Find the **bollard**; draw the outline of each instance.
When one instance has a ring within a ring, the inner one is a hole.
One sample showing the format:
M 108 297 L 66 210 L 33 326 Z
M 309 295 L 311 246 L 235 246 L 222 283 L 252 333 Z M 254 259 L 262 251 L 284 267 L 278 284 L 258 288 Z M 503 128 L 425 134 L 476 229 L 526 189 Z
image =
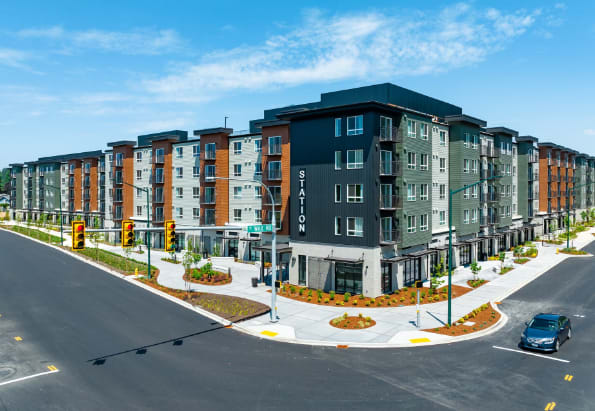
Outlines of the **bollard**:
M 559 248 L 556 248 L 556 254 L 559 254 Z
M 135 276 L 138 276 L 138 267 L 136 267 L 135 270 Z

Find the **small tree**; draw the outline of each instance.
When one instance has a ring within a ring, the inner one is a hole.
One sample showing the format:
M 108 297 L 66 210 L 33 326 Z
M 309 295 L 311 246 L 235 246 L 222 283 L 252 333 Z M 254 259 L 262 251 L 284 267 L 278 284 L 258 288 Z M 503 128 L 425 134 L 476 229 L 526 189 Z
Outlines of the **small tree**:
M 215 244 L 214 247 L 213 256 L 218 257 L 220 256 L 220 249 L 219 244 Z
M 26 225 L 28 229 L 28 235 L 31 236 L 31 228 L 32 222 L 31 215 L 28 215 L 26 222 Z
M 439 263 L 435 266 L 434 273 L 430 280 L 431 287 L 432 289 L 436 289 L 445 282 L 442 278 L 443 276 L 444 278 L 444 269 L 443 271 L 444 263 L 444 259 L 442 256 Z
M 504 262 L 505 260 L 505 252 L 500 252 L 498 256 L 498 258 L 501 263 L 501 270 L 499 271 L 502 271 Z
M 482 268 L 482 267 L 477 264 L 477 261 L 474 260 L 471 265 L 470 267 L 473 274 L 473 278 L 474 280 L 478 280 L 478 275 Z
M 197 269 L 201 259 L 201 255 L 198 253 L 192 253 L 193 263 L 194 264 Z
M 142 253 L 142 249 L 141 247 L 143 243 L 143 239 L 140 237 L 138 237 L 135 241 L 135 245 L 138 249 L 138 252 L 139 254 Z
M 124 250 L 125 256 L 125 273 L 128 273 L 128 264 L 131 259 L 130 257 L 131 249 L 130 247 L 126 247 L 122 250 Z
M 581 215 L 581 218 L 583 222 L 588 222 L 589 217 L 589 213 L 588 215 L 587 211 L 583 210 L 580 215 Z
M 88 236 L 95 246 L 95 248 L 96 262 L 98 259 L 98 253 L 99 243 L 103 237 L 101 234 L 102 233 L 94 232 L 90 232 L 88 235 Z

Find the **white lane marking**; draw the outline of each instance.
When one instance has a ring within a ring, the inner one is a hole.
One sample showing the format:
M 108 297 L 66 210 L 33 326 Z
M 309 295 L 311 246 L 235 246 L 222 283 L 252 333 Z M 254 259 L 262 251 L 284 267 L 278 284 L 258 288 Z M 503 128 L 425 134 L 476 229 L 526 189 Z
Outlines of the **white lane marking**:
M 568 363 L 571 361 L 540 354 L 534 353 L 526 351 L 524 351 L 508 348 L 496 346 L 493 346 L 493 348 L 503 350 L 520 353 L 539 357 L 551 360 L 558 361 L 566 363 Z
M 56 373 L 60 371 L 57 369 L 40 373 L 24 377 L 18 378 L 13 380 L 2 382 L 0 382 L 0 386 L 6 385 L 26 380 L 41 376 Z
M 573 314 L 574 317 L 583 318 L 586 316 L 584 315 L 575 314 L 574 316 Z

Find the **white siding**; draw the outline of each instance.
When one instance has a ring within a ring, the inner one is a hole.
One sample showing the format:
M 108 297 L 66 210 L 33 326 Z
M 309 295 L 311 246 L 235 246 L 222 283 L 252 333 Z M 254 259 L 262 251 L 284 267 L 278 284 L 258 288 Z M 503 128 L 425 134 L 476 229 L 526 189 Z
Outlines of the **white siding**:
M 246 225 L 256 223 L 255 214 L 255 209 L 262 209 L 261 199 L 255 197 L 255 187 L 260 186 L 252 182 L 246 182 L 230 181 L 229 188 L 229 210 L 228 223 L 236 225 Z M 261 152 L 255 152 L 255 141 L 263 138 L 259 135 L 229 137 L 229 170 L 230 178 L 234 178 L 234 165 L 238 164 L 241 165 L 241 177 L 235 177 L 250 180 L 252 179 L 261 180 L 261 176 L 255 176 L 255 164 L 261 164 Z M 234 199 L 234 187 L 242 187 L 242 192 L 241 199 Z M 234 154 L 234 142 L 242 142 L 241 154 Z M 241 221 L 235 221 L 234 219 L 234 209 L 241 209 Z
M 449 177 L 449 131 L 448 126 L 434 123 L 431 125 L 432 147 L 432 233 L 439 233 L 448 230 L 448 203 Z M 440 173 L 440 158 L 445 158 L 446 172 Z M 445 195 L 444 199 L 440 199 L 440 185 L 445 184 Z M 440 131 L 446 132 L 445 141 L 445 145 L 441 145 L 440 140 Z M 445 224 L 440 225 L 440 211 L 445 211 Z
M 172 194 L 172 215 L 175 220 L 177 225 L 184 226 L 197 226 L 201 223 L 199 219 L 193 219 L 193 208 L 200 208 L 200 198 L 193 198 L 193 187 L 200 187 L 200 176 L 193 177 L 193 167 L 200 167 L 200 157 L 193 157 L 193 146 L 200 145 L 200 140 L 192 140 L 172 145 Z M 183 167 L 183 178 L 176 178 L 176 168 Z M 183 192 L 183 198 L 177 198 L 177 188 L 182 188 Z M 177 157 L 177 147 L 181 147 L 183 151 L 181 159 Z M 183 218 L 178 218 L 177 211 L 178 207 L 183 209 Z

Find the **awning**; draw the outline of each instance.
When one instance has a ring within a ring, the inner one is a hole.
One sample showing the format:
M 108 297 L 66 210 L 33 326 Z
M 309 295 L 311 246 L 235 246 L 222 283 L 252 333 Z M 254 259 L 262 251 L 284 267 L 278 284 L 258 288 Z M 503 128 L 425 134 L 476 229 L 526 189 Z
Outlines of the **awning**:
M 287 253 L 292 251 L 292 248 L 286 243 L 276 244 L 276 252 L 279 253 Z M 253 248 L 254 250 L 259 251 L 264 251 L 271 252 L 272 250 L 271 244 L 267 244 L 265 245 L 261 245 Z
M 396 257 L 385 258 L 381 259 L 381 262 L 389 262 L 393 263 L 402 261 L 407 260 L 409 260 L 409 258 L 402 256 L 394 256 Z
M 419 251 L 406 254 L 405 253 L 405 257 L 420 257 L 425 255 L 434 253 L 434 250 L 430 249 L 424 249 L 426 250 L 421 250 Z
M 469 243 L 473 243 L 480 242 L 484 240 L 484 238 L 478 237 L 472 239 L 466 240 L 463 242 Z
M 238 240 L 242 241 L 253 242 L 257 241 L 261 241 L 261 238 L 257 238 L 247 237 L 245 238 L 241 238 Z
M 362 263 L 363 261 L 363 259 L 356 259 L 340 257 L 333 256 L 329 256 L 325 258 L 324 259 L 324 260 L 337 262 L 350 263 L 354 263 L 352 264 L 358 263 Z

